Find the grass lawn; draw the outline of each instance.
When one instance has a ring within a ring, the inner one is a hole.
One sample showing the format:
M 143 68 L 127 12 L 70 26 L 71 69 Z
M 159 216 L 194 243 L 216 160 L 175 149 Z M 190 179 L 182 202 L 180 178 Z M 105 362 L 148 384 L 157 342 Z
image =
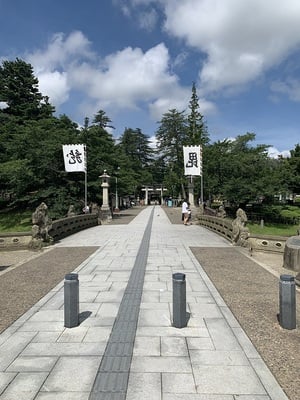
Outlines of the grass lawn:
M 0 215 L 0 233 L 11 232 L 24 232 L 31 231 L 32 223 L 31 221 L 32 213 L 31 211 L 18 212 L 12 211 L 8 211 L 6 212 L 1 212 Z
M 299 226 L 295 225 L 277 224 L 264 224 L 264 225 L 263 229 L 259 224 L 248 223 L 247 226 L 249 229 L 251 234 L 269 235 L 274 236 L 292 236 L 297 235 L 297 229 L 299 229 Z

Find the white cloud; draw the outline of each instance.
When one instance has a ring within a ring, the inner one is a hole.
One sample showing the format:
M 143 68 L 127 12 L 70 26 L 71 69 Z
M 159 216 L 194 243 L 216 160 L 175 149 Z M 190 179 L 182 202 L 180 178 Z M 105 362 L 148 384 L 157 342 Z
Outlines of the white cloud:
M 290 100 L 298 102 L 300 101 L 300 81 L 295 79 L 289 78 L 285 81 L 279 81 L 279 80 L 272 82 L 271 86 L 271 90 L 275 93 L 286 94 L 289 98 Z
M 91 44 L 81 31 L 75 31 L 67 36 L 62 33 L 55 34 L 51 39 L 46 49 L 34 51 L 34 53 L 28 54 L 26 58 L 34 65 L 36 73 L 39 73 L 45 71 L 53 71 L 54 69 L 67 67 L 72 60 L 83 59 L 93 59 L 95 55 L 90 49 Z
M 177 109 L 179 112 L 184 111 L 188 112 L 188 106 L 191 96 L 191 92 L 190 88 L 185 89 L 177 87 L 178 88 L 170 88 L 168 95 L 162 96 L 152 102 L 149 107 L 152 118 L 156 120 L 160 120 L 162 115 L 167 112 L 171 109 Z M 200 98 L 198 102 L 200 111 L 202 115 L 212 114 L 215 113 L 216 109 L 215 105 L 213 103 Z
M 42 94 L 48 96 L 52 104 L 58 107 L 64 103 L 69 99 L 69 93 L 72 88 L 68 78 L 70 67 L 78 62 L 86 59 L 90 61 L 94 59 L 95 55 L 90 49 L 90 43 L 86 37 L 79 31 L 75 31 L 67 36 L 59 32 L 53 36 L 45 49 L 38 50 L 25 56 L 28 62 L 32 64 L 36 75 L 39 81 L 39 88 Z
M 58 107 L 69 99 L 69 91 L 70 89 L 67 82 L 67 77 L 66 73 L 60 73 L 57 71 L 53 72 L 43 72 L 38 74 L 39 84 L 39 88 L 42 94 L 48 96 L 50 100 L 50 103 L 55 104 L 56 107 Z
M 286 158 L 290 157 L 290 151 L 286 150 L 282 151 L 279 151 L 277 148 L 273 147 L 269 147 L 268 150 L 268 155 L 270 158 L 274 158 L 276 159 L 280 156 L 284 158 Z
M 81 32 L 74 32 L 67 36 L 56 33 L 45 50 L 40 50 L 26 56 L 32 65 L 39 80 L 41 92 L 49 97 L 52 104 L 57 108 L 69 99 L 70 90 L 74 90 L 80 93 L 85 98 L 82 103 L 75 106 L 81 108 L 81 114 L 90 115 L 101 109 L 114 112 L 125 109 L 137 110 L 141 107 L 149 107 L 150 114 L 156 121 L 161 118 L 162 114 L 171 108 L 186 109 L 191 95 L 191 88 L 181 87 L 177 76 L 171 70 L 171 59 L 167 48 L 163 42 L 144 52 L 142 49 L 129 47 L 108 55 L 104 58 L 97 57 L 91 50 L 91 44 Z M 200 111 L 213 110 L 213 104 L 201 99 L 199 103 L 203 107 Z
M 274 4 L 274 0 L 253 0 L 249 1 L 231 0 L 165 0 L 165 12 L 166 16 L 165 29 L 170 34 L 185 41 L 189 45 L 206 56 L 206 58 L 199 75 L 203 88 L 208 92 L 245 84 L 255 79 L 270 67 L 277 65 L 300 45 L 300 26 L 299 22 L 300 4 L 297 0 L 288 0 Z
M 161 96 L 173 87 L 178 87 L 178 80 L 176 76 L 171 74 L 168 69 L 169 61 L 169 56 L 168 51 L 164 44 L 159 44 L 144 53 L 141 49 L 129 47 L 115 53 L 108 55 L 100 66 L 95 67 L 90 64 L 85 63 L 70 70 L 70 80 L 73 86 L 85 91 L 87 95 L 101 102 L 107 106 L 111 104 L 120 108 L 136 108 L 140 102 L 147 102 Z

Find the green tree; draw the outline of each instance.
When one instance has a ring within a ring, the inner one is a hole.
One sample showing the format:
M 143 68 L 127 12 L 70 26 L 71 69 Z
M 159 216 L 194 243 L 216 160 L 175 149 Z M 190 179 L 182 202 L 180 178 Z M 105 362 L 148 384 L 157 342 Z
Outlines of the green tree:
M 100 188 L 101 183 L 99 178 L 106 169 L 108 174 L 110 174 L 116 169 L 116 163 L 117 165 L 115 150 L 115 142 L 113 136 L 106 130 L 107 124 L 111 122 L 110 118 L 106 115 L 104 111 L 100 110 L 96 115 L 91 126 L 89 126 L 89 122 L 87 118 L 79 136 L 79 141 L 86 145 L 87 161 L 88 200 L 91 201 L 101 203 L 102 199 L 101 196 L 102 196 Z
M 111 125 L 110 125 L 112 122 L 112 120 L 107 116 L 105 111 L 101 110 L 99 110 L 95 115 L 93 120 L 93 124 L 97 125 L 99 128 L 104 129 L 109 128 L 116 129 Z
M 13 193 L 11 205 L 21 208 L 28 207 L 32 208 L 37 206 L 41 201 L 45 201 L 55 215 L 62 215 L 66 213 L 71 200 L 78 198 L 78 186 L 74 180 L 75 176 L 69 176 L 64 170 L 62 151 L 62 144 L 67 143 L 77 142 L 78 132 L 77 125 L 75 124 L 65 116 L 58 118 L 53 117 L 45 119 L 29 121 L 25 121 L 18 129 L 14 136 L 14 141 L 7 144 L 9 154 L 9 158 L 1 163 L 0 174 L 0 180 L 1 186 L 5 188 L 6 192 Z
M 191 145 L 205 145 L 209 143 L 209 137 L 206 124 L 205 124 L 203 115 L 201 114 L 199 104 L 199 100 L 196 89 L 195 83 L 193 83 L 192 88 L 192 92 L 191 99 L 189 105 L 190 112 L 187 118 L 188 120 L 187 133 L 188 131 L 189 143 Z
M 289 188 L 292 193 L 295 194 L 300 194 L 300 145 L 299 143 L 295 145 L 295 148 L 290 151 L 291 156 L 287 160 L 290 170 Z
M 134 129 L 126 127 L 124 132 L 120 138 L 117 147 L 118 154 L 123 158 L 120 167 L 121 171 L 127 170 L 125 177 L 122 171 L 123 176 L 121 180 L 123 183 L 123 190 L 127 190 L 127 193 L 132 193 L 134 187 L 134 192 L 139 191 L 143 185 L 152 184 L 153 180 L 152 170 L 153 152 L 151 146 L 149 137 L 142 132 L 139 128 Z
M 187 123 L 184 111 L 180 112 L 176 109 L 172 109 L 163 115 L 159 127 L 156 133 L 158 155 L 163 161 L 165 165 L 167 165 L 168 170 L 173 171 L 168 175 L 172 177 L 172 182 L 168 178 L 168 183 L 172 186 L 177 194 L 182 193 L 183 197 L 185 197 L 185 190 L 184 186 L 185 180 L 183 174 L 184 174 L 183 161 L 183 146 L 189 144 L 188 142 Z
M 262 201 L 263 199 L 272 197 L 276 188 L 275 176 L 273 168 L 267 153 L 268 145 L 263 145 L 251 146 L 251 142 L 255 141 L 255 134 L 251 133 L 238 136 L 235 140 L 231 141 L 226 140 L 222 142 L 218 142 L 209 146 L 207 156 L 207 164 L 204 165 L 205 187 L 206 197 L 217 198 L 228 201 L 233 206 L 245 205 L 248 201 Z
M 6 103 L 7 107 L 1 110 L 1 113 L 12 115 L 18 118 L 18 121 L 45 118 L 52 116 L 54 109 L 49 103 L 48 97 L 42 95 L 39 91 L 38 85 L 39 83 L 33 72 L 33 67 L 29 64 L 17 58 L 16 61 L 3 61 L 2 66 L 0 66 L 0 102 Z

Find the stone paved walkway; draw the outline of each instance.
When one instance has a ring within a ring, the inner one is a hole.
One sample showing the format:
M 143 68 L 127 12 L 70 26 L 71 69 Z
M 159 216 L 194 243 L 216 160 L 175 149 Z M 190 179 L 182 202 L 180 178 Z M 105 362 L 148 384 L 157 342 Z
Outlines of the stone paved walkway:
M 198 226 L 172 225 L 161 207 L 155 206 L 142 295 L 130 367 L 130 373 L 126 390 L 102 395 L 98 399 L 155 400 L 282 400 L 287 397 L 191 251 L 189 247 L 222 248 L 231 247 L 226 240 Z M 0 335 L 0 399 L 73 400 L 86 400 L 90 398 L 96 375 L 124 295 L 153 207 L 147 207 L 128 225 L 106 225 L 95 227 L 68 237 L 54 247 L 61 248 L 100 247 L 76 268 L 79 275 L 81 324 L 77 327 L 69 329 L 64 327 L 63 294 L 63 282 L 61 282 L 27 312 Z M 175 271 L 186 273 L 187 285 L 187 310 L 190 314 L 188 326 L 181 329 L 172 327 L 172 275 Z

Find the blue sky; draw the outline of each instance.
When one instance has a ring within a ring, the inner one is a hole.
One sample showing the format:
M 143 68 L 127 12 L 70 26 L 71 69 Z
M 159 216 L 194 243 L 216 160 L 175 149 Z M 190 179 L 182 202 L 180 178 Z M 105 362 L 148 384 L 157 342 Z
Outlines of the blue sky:
M 48 95 L 58 114 L 66 113 L 76 123 L 83 124 L 85 116 L 91 119 L 100 108 L 111 118 L 115 127 L 114 136 L 119 137 L 126 127 L 139 128 L 146 134 L 153 137 L 163 114 L 170 109 L 187 110 L 191 95 L 192 82 L 196 83 L 200 109 L 207 123 L 211 141 L 217 141 L 251 132 L 256 133 L 256 143 L 270 145 L 273 156 L 293 149 L 300 139 L 300 0 L 145 0 L 50 0 L 0 0 L 0 61 L 20 58 L 32 64 L 40 83 L 40 90 L 44 95 Z

